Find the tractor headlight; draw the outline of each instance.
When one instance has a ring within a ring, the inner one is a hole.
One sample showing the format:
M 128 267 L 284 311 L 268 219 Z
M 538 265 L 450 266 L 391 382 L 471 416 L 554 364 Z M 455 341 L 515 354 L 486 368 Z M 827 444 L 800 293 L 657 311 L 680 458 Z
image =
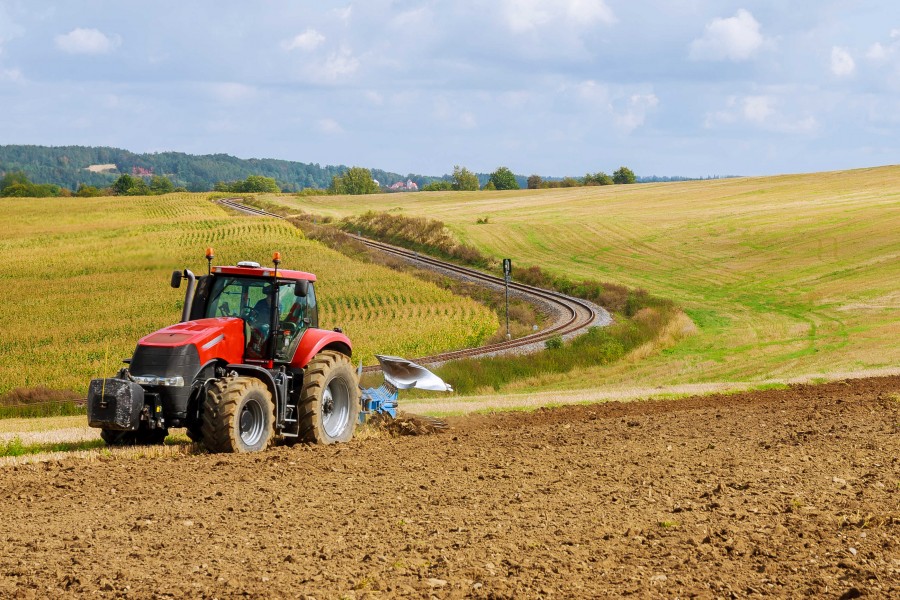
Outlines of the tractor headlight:
M 180 387 L 184 386 L 184 380 L 182 376 L 170 377 L 165 377 L 149 375 L 147 376 L 137 376 L 133 377 L 134 382 L 147 386 L 159 386 Z

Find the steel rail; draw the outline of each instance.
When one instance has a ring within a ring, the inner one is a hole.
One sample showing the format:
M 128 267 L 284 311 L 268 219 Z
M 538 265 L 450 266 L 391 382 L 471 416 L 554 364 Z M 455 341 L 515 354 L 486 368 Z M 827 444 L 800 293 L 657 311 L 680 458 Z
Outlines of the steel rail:
M 413 361 L 422 364 L 442 363 L 454 359 L 496 354 L 544 341 L 558 335 L 563 336 L 587 330 L 597 320 L 598 312 L 591 303 L 556 292 L 510 280 L 510 289 L 529 300 L 549 305 L 560 314 L 551 327 L 529 335 L 476 348 L 462 349 L 414 359 Z M 412 263 L 416 263 L 442 271 L 462 279 L 475 280 L 494 287 L 504 285 L 504 279 L 490 274 L 444 261 L 404 248 L 366 238 L 355 234 L 346 234 L 370 248 L 390 254 Z M 221 199 L 219 203 L 246 214 L 284 219 L 284 216 L 253 207 L 247 206 L 232 199 Z M 380 370 L 377 366 L 364 367 L 365 372 Z M 610 320 L 607 312 L 605 319 Z

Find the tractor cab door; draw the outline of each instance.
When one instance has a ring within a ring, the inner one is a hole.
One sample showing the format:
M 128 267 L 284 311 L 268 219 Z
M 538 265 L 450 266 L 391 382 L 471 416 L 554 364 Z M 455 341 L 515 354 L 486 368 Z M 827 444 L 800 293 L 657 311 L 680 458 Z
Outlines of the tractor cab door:
M 313 286 L 310 282 L 306 296 L 296 296 L 293 281 L 289 284 L 285 283 L 279 284 L 279 305 L 280 311 L 275 341 L 275 360 L 289 363 L 292 359 L 303 335 L 309 328 L 318 326 L 317 309 Z

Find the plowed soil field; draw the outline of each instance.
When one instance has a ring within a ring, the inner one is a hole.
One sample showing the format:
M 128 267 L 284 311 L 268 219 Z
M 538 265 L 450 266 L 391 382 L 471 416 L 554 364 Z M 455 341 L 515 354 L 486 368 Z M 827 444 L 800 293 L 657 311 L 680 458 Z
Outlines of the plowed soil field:
M 447 433 L 411 437 L 374 436 L 339 447 L 279 447 L 259 455 L 200 455 L 144 459 L 71 460 L 0 469 L 0 591 L 2 597 L 348 597 L 672 597 L 900 597 L 900 376 L 718 396 L 570 407 L 458 418 Z

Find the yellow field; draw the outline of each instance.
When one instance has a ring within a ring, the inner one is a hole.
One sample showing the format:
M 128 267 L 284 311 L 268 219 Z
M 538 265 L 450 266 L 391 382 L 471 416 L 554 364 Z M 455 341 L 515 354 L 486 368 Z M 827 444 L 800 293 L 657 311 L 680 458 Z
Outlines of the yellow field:
M 305 238 L 293 227 L 279 220 L 231 216 L 200 194 L 176 194 L 156 197 L 27 199 L 3 198 L 3 233 L 0 242 L 0 277 L 6 306 L 0 333 L 0 391 L 41 385 L 84 392 L 91 377 L 113 374 L 133 351 L 137 338 L 179 320 L 184 291 L 169 288 L 170 271 L 186 267 L 201 275 L 206 270 L 204 251 L 207 246 L 215 247 L 217 264 L 231 264 L 244 259 L 267 263 L 275 249 L 282 252 L 284 267 L 317 273 L 321 327 L 341 326 L 354 343 L 355 357 L 371 365 L 375 352 L 413 357 L 478 343 L 498 329 L 497 317 L 485 307 L 409 276 L 376 266 L 358 263 Z
M 495 257 L 511 257 L 517 265 L 536 265 L 573 278 L 597 279 L 641 287 L 682 304 L 700 330 L 674 348 L 643 360 L 521 383 L 520 389 L 558 389 L 604 383 L 652 385 L 709 381 L 756 381 L 819 373 L 848 372 L 896 366 L 900 357 L 900 166 L 840 172 L 661 184 L 499 192 L 445 192 L 344 197 L 285 197 L 271 200 L 309 212 L 338 217 L 373 210 L 442 219 L 458 238 Z M 488 224 L 475 224 L 485 216 Z

